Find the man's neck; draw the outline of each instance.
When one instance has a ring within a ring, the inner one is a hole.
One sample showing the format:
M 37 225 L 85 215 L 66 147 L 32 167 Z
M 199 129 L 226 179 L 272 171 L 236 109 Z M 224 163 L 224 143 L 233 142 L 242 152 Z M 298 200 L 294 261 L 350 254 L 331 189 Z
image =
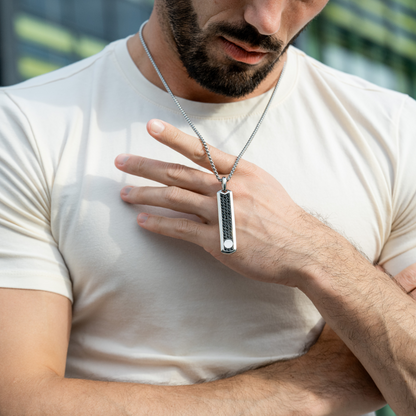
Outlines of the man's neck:
M 275 86 L 277 81 L 281 74 L 283 65 L 287 58 L 286 53 L 281 58 L 273 70 L 259 86 L 255 91 L 243 97 L 239 98 L 228 97 L 214 93 L 202 87 L 195 81 L 189 77 L 187 72 L 182 63 L 176 50 L 167 39 L 160 26 L 157 17 L 154 12 L 143 30 L 143 35 L 146 43 L 158 67 L 170 88 L 175 95 L 179 97 L 194 101 L 210 103 L 230 103 L 244 100 L 258 96 L 266 92 Z M 153 84 L 162 89 L 165 89 L 159 77 L 155 71 L 141 43 L 138 33 L 128 40 L 127 44 L 129 52 L 134 62 L 145 78 Z

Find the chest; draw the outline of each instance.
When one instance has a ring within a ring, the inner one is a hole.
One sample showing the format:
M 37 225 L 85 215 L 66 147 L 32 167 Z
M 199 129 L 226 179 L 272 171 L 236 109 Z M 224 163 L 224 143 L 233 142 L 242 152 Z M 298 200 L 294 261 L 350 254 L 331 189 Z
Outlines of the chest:
M 74 141 L 71 153 L 80 155 L 75 161 L 64 154 L 54 188 L 53 203 L 56 207 L 53 222 L 53 231 L 71 274 L 75 296 L 79 299 L 118 293 L 126 300 L 133 293 L 139 299 L 155 299 L 158 288 L 167 286 L 167 294 L 194 286 L 193 296 L 203 296 L 207 278 L 226 275 L 231 279 L 237 279 L 233 272 L 223 269 L 201 249 L 190 244 L 147 232 L 136 225 L 136 216 L 143 211 L 169 216 L 185 217 L 186 215 L 158 208 L 126 204 L 119 197 L 120 190 L 126 185 L 143 186 L 155 185 L 142 178 L 127 175 L 115 169 L 114 160 L 119 153 L 130 153 L 175 163 L 190 164 L 185 158 L 155 141 L 147 134 L 144 122 L 126 123 L 127 128 L 113 132 L 106 132 L 90 127 Z M 297 204 L 313 215 L 320 217 L 336 230 L 345 236 L 374 262 L 378 257 L 390 230 L 390 211 L 388 185 L 371 148 L 361 137 L 352 136 L 341 128 L 325 130 L 319 125 L 314 132 L 303 123 L 288 122 L 284 117 L 276 115 L 263 125 L 245 157 L 277 178 Z M 257 118 L 253 117 L 244 120 L 233 120 L 226 122 L 202 121 L 198 127 L 213 145 L 231 154 L 238 154 L 257 122 Z M 163 119 L 186 131 L 186 127 L 177 115 L 166 114 Z M 220 293 L 227 293 L 226 288 L 230 281 L 219 278 L 214 291 L 221 298 Z M 181 284 L 170 287 L 172 275 L 176 276 L 173 280 Z M 126 293 L 126 286 L 132 289 Z

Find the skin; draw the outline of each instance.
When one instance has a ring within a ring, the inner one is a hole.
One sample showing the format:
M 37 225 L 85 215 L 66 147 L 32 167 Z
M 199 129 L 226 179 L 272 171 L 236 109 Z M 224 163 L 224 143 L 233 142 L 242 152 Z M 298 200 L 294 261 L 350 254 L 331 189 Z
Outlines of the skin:
M 200 224 L 180 220 L 176 221 L 142 214 L 138 219 L 140 226 L 152 231 L 200 244 L 218 260 L 250 278 L 258 278 L 271 284 L 285 284 L 300 288 L 311 298 L 335 332 L 327 326 L 316 345 L 302 357 L 254 370 L 223 380 L 192 386 L 171 387 L 68 379 L 63 378 L 71 323 L 71 305 L 68 299 L 47 292 L 0 289 L 0 374 L 0 406 L 2 415 L 61 415 L 204 415 L 230 415 L 243 414 L 252 416 L 321 415 L 358 415 L 381 407 L 385 403 L 379 388 L 399 415 L 410 415 L 409 404 L 413 404 L 413 379 L 409 376 L 403 384 L 403 374 L 392 361 L 412 370 L 415 364 L 407 360 L 413 353 L 412 345 L 406 350 L 406 334 L 412 334 L 412 324 L 396 305 L 414 312 L 414 300 L 382 271 L 369 264 L 346 241 L 295 205 L 290 197 L 275 179 L 257 167 L 242 161 L 233 179 L 238 221 L 239 249 L 234 256 L 223 256 L 218 251 L 218 225 L 213 210 L 218 185 L 210 174 L 197 175 L 186 167 L 172 166 L 130 155 L 121 155 L 115 163 L 119 169 L 131 174 L 151 178 L 169 187 L 122 190 L 122 199 L 128 203 L 145 203 L 197 214 L 204 221 Z M 224 21 L 237 23 L 243 20 L 254 26 L 261 34 L 277 37 L 286 43 L 325 6 L 326 1 L 276 0 L 194 1 L 201 29 L 207 28 L 211 22 Z M 261 94 L 275 85 L 286 57 L 282 56 L 274 70 L 252 94 L 242 98 L 228 97 L 210 92 L 189 78 L 172 45 L 172 39 L 162 26 L 159 0 L 145 31 L 145 37 L 158 65 L 175 94 L 188 99 L 206 102 L 232 102 Z M 206 159 L 197 140 L 162 122 L 163 131 L 149 123 L 149 132 L 156 139 L 206 167 Z M 128 46 L 135 63 L 149 81 L 162 88 L 136 36 L 130 39 Z M 374 334 L 380 345 L 397 338 L 390 327 L 400 327 L 401 350 L 392 342 L 389 351 L 375 350 L 369 341 Z M 227 173 L 232 163 L 231 157 L 212 148 L 212 153 L 219 170 Z M 406 287 L 416 287 L 416 267 L 395 278 Z M 254 197 L 259 194 L 261 219 L 250 219 Z M 250 249 L 254 244 L 263 253 L 255 263 Z M 217 49 L 214 41 L 211 52 L 220 60 L 225 58 Z M 269 202 L 261 197 L 265 191 L 271 195 Z M 385 381 L 398 380 L 394 388 Z M 380 305 L 389 305 L 388 311 L 380 310 Z M 311 260 L 311 246 L 316 252 Z M 357 316 L 366 318 L 357 323 Z M 380 325 L 380 315 L 386 318 Z M 387 329 L 379 331 L 383 323 Z M 302 264 L 301 270 L 293 264 Z

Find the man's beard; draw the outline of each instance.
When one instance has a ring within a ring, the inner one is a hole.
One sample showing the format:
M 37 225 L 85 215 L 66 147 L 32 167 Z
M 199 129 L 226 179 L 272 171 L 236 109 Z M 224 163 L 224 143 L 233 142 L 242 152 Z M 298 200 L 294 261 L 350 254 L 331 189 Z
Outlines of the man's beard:
M 271 72 L 285 50 L 283 42 L 261 34 L 252 26 L 246 23 L 236 26 L 225 22 L 210 25 L 205 31 L 199 28 L 197 17 L 190 0 L 165 0 L 164 3 L 169 21 L 171 31 L 181 60 L 190 77 L 203 87 L 210 91 L 224 96 L 237 98 L 245 96 L 254 91 L 259 85 Z M 256 68 L 246 63 L 231 60 L 228 64 L 217 62 L 214 58 L 210 58 L 208 48 L 209 42 L 221 36 L 228 37 L 232 40 L 236 40 L 255 48 L 260 48 L 268 53 L 263 59 L 262 65 Z

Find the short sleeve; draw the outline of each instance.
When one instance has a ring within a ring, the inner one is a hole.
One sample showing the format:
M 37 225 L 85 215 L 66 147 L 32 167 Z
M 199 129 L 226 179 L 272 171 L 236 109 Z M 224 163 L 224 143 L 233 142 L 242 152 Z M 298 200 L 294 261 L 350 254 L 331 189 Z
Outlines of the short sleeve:
M 67 268 L 52 234 L 50 225 L 51 189 L 53 185 L 53 173 L 45 171 L 37 146 L 36 139 L 31 128 L 30 122 L 13 99 L 4 90 L 0 90 L 0 287 L 49 291 L 62 295 L 72 300 L 72 286 Z
M 392 212 L 391 233 L 383 249 L 380 259 L 380 264 L 393 275 L 395 275 L 407 267 L 416 262 L 416 101 L 406 96 L 397 121 L 396 130 L 396 145 L 397 151 L 395 163 L 393 167 L 394 175 L 394 183 L 392 193 Z

